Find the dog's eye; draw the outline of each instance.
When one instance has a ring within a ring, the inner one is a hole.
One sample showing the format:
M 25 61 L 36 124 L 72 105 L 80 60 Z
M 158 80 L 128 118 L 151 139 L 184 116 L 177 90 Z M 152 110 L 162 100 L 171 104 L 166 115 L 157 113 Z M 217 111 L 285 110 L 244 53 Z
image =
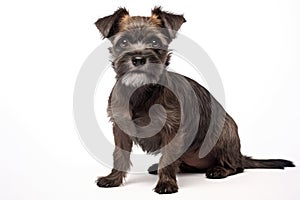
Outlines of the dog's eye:
M 160 47 L 160 42 L 158 40 L 154 39 L 152 39 L 151 44 L 152 47 L 156 48 Z
M 119 42 L 119 46 L 122 48 L 126 48 L 128 45 L 128 40 L 126 39 L 121 39 Z

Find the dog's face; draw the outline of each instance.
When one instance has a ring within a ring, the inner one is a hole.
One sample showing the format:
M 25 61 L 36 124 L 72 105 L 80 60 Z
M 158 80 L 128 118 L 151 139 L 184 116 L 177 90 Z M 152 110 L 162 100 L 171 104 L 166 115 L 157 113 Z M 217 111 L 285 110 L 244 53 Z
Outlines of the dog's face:
M 161 8 L 154 8 L 150 17 L 130 16 L 127 10 L 123 9 L 119 9 L 112 15 L 99 19 L 95 24 L 105 38 L 109 38 L 113 46 L 109 49 L 112 56 L 112 61 L 113 67 L 117 75 L 116 78 L 121 80 L 121 83 L 128 86 L 138 87 L 145 84 L 156 83 L 158 82 L 165 69 L 168 64 L 170 56 L 168 49 L 169 44 L 175 36 L 176 32 L 185 21 L 184 17 L 181 15 L 176 15 L 161 11 Z

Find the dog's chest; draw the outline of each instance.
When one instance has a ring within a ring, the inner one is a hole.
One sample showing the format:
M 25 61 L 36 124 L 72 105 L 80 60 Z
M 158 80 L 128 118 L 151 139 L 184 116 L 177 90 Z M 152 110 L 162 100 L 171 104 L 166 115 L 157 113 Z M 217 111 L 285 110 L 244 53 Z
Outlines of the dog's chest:
M 142 148 L 142 150 L 148 153 L 160 153 L 158 152 L 161 147 L 161 131 L 157 133 L 150 129 L 148 128 L 147 130 L 147 124 L 148 126 L 151 122 L 151 120 L 150 118 L 146 107 L 136 110 L 132 110 L 132 119 L 136 126 L 142 127 L 146 132 L 148 131 L 152 133 L 153 132 L 154 133 L 152 137 L 132 137 L 133 142 L 138 145 Z M 139 134 L 139 133 L 140 132 L 136 133 Z
M 158 154 L 160 152 L 162 140 L 161 141 L 160 133 L 159 133 L 155 135 L 155 136 L 147 138 L 140 138 L 134 137 L 130 138 L 134 141 L 135 144 L 139 145 L 142 149 L 144 151 L 148 153 L 154 154 Z

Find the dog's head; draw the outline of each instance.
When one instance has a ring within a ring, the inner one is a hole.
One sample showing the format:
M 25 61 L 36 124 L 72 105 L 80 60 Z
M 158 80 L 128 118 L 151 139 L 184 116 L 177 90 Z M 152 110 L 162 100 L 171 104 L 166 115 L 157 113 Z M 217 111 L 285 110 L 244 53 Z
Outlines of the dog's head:
M 169 62 L 170 55 L 168 51 L 168 45 L 175 37 L 176 33 L 180 27 L 185 21 L 183 15 L 177 15 L 162 11 L 160 7 L 157 7 L 152 10 L 152 15 L 148 17 L 135 16 L 131 17 L 126 9 L 122 8 L 118 9 L 114 14 L 99 19 L 95 24 L 105 39 L 106 37 L 112 42 L 113 46 L 109 49 L 112 56 L 112 65 L 117 75 L 117 79 L 121 79 L 122 83 L 127 86 L 132 86 L 137 87 L 146 84 L 153 83 L 157 83 L 159 80 Z

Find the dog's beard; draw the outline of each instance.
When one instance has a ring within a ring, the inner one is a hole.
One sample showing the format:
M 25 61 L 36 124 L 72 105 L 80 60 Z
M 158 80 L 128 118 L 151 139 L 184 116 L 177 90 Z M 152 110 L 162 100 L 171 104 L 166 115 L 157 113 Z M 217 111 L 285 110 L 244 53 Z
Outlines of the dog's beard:
M 125 84 L 123 85 L 128 86 L 139 87 L 143 85 L 148 84 L 155 82 L 155 80 L 151 78 L 150 78 L 144 73 L 130 72 L 126 74 L 125 74 L 123 78 L 122 79 L 122 84 Z
M 121 81 L 122 84 L 126 86 L 136 87 L 140 87 L 147 84 L 155 84 L 159 82 L 161 76 L 165 70 L 165 60 L 168 55 L 166 50 L 160 54 L 156 51 L 152 49 L 146 49 L 142 51 L 140 49 L 139 51 L 135 50 L 127 51 L 122 52 L 120 55 L 114 56 L 115 58 L 113 63 L 114 69 L 117 75 L 116 78 Z M 144 64 L 136 66 L 132 63 L 132 58 L 135 56 L 143 56 L 146 60 Z
M 137 69 L 131 70 L 124 74 L 121 79 L 121 83 L 125 85 L 125 86 L 140 87 L 147 84 L 154 84 L 158 83 L 162 74 L 163 74 L 164 68 L 162 65 L 163 64 L 149 64 L 146 66 L 141 67 L 141 69 Z

